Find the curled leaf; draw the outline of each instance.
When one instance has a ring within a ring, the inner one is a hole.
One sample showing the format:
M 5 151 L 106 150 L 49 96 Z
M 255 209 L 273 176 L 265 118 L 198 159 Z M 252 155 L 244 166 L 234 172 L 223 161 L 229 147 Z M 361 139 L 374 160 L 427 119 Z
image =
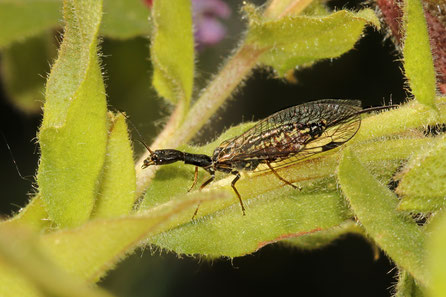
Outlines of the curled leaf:
M 194 44 L 192 26 L 192 13 L 190 0 L 180 0 L 175 2 L 175 9 L 172 9 L 172 4 L 168 1 L 154 1 L 152 11 L 153 31 L 151 49 L 151 57 L 154 69 L 153 80 L 153 84 L 159 94 L 167 100 L 174 104 L 181 102 L 187 108 L 191 99 L 193 87 L 194 69 Z
M 59 56 L 52 68 L 47 84 L 43 121 L 38 135 L 41 151 L 41 156 L 37 178 L 40 194 L 50 218 L 60 226 L 74 226 L 86 221 L 90 216 L 95 200 L 96 188 L 103 164 L 105 155 L 107 137 L 106 122 L 106 106 L 105 91 L 97 54 L 97 43 L 96 39 L 101 18 L 102 1 L 82 1 L 78 2 L 64 1 L 64 12 L 66 24 L 64 38 L 59 51 Z

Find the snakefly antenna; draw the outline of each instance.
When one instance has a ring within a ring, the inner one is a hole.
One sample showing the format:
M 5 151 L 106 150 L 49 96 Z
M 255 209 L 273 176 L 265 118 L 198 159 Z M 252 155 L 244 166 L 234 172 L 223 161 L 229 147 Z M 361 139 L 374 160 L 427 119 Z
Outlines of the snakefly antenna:
M 152 156 L 153 154 L 153 152 L 149 147 L 144 141 L 144 137 L 142 135 L 130 119 L 124 112 L 118 111 L 119 112 L 126 118 L 128 123 L 130 123 L 130 124 L 133 129 L 137 134 L 139 138 L 139 139 L 136 140 L 141 143 L 147 150 Z
M 154 152 L 148 147 L 150 146 L 147 146 L 145 142 L 139 139 L 137 139 L 147 150 L 152 156 Z

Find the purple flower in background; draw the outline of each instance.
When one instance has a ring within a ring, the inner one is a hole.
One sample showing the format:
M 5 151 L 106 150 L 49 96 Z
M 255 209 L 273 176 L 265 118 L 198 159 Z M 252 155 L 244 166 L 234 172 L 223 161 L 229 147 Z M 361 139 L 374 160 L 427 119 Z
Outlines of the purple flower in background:
M 231 10 L 227 4 L 220 0 L 192 0 L 193 18 L 195 30 L 194 35 L 197 50 L 200 50 L 207 46 L 213 45 L 221 41 L 224 37 L 226 33 L 226 29 L 219 19 L 219 18 L 226 19 L 231 15 Z
M 226 29 L 219 19 L 228 19 L 231 14 L 231 9 L 226 3 L 221 0 L 191 0 L 193 15 L 195 46 L 197 50 L 200 50 L 207 46 L 211 46 L 221 41 L 224 37 L 226 33 Z M 154 0 L 142 0 L 149 8 L 152 8 Z

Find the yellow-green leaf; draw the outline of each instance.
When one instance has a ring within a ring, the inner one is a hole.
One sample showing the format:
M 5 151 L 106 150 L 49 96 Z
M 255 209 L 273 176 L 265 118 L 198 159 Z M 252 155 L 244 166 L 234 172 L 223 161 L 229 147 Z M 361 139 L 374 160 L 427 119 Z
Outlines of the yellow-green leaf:
M 56 263 L 67 271 L 79 277 L 93 282 L 97 281 L 118 262 L 140 245 L 151 235 L 164 231 L 190 220 L 191 214 L 199 203 L 210 202 L 216 199 L 223 199 L 225 196 L 208 193 L 200 193 L 194 197 L 169 202 L 162 206 L 140 214 L 115 218 L 92 220 L 75 229 L 66 229 L 41 236 L 41 242 Z
M 410 217 L 396 211 L 398 199 L 387 187 L 376 180 L 352 152 L 350 149 L 346 149 L 339 165 L 338 176 L 342 191 L 348 200 L 355 215 L 364 228 L 366 232 L 390 257 L 399 267 L 407 271 L 418 281 L 422 284 L 427 285 L 428 281 L 424 260 L 425 237 L 420 227 Z
M 41 156 L 37 178 L 40 193 L 50 218 L 60 226 L 74 226 L 86 221 L 90 216 L 94 204 L 97 187 L 105 156 L 107 138 L 106 119 L 106 104 L 105 91 L 97 54 L 97 34 L 101 18 L 101 1 L 93 0 L 89 1 L 64 1 L 65 30 L 64 38 L 59 51 L 59 55 L 51 70 L 46 89 L 43 121 L 38 135 L 41 151 Z
M 379 22 L 374 12 L 370 9 L 365 9 L 357 13 L 342 10 L 326 16 L 285 16 L 277 20 L 264 20 L 251 6 L 247 6 L 247 11 L 249 18 L 249 28 L 246 42 L 258 48 L 265 49 L 265 53 L 259 58 L 261 63 L 271 66 L 277 71 L 279 75 L 283 75 L 289 70 L 294 69 L 299 66 L 307 66 L 321 59 L 335 58 L 352 49 L 361 36 L 364 29 L 367 24 L 372 24 L 379 28 Z
M 30 201 L 27 206 L 20 210 L 19 214 L 16 215 L 12 218 L 2 223 L 1 225 L 23 225 L 27 228 L 37 230 L 35 231 L 40 231 L 50 227 L 51 223 L 49 219 L 42 200 L 40 195 L 36 194 Z
M 425 147 L 410 159 L 405 169 L 398 175 L 399 183 L 396 191 L 402 198 L 399 208 L 403 210 L 428 211 L 435 211 L 445 206 L 446 198 L 446 137 L 442 136 L 437 138 L 429 147 Z
M 120 114 L 114 115 L 109 111 L 109 119 L 110 125 L 108 137 L 107 150 L 102 177 L 101 183 L 93 215 L 95 217 L 110 217 L 128 214 L 132 209 L 135 199 L 136 178 L 133 157 L 133 153 L 130 142 L 124 115 Z
M 93 287 L 76 277 L 71 276 L 56 266 L 39 243 L 37 236 L 22 227 L 9 225 L 5 226 L 0 226 L 0 296 L 5 297 L 9 296 L 13 297 L 18 296 L 49 296 L 72 297 L 82 296 L 89 297 L 111 297 L 111 295 L 100 289 Z
M 213 257 L 225 256 L 236 257 L 251 253 L 266 245 L 288 238 L 297 237 L 329 228 L 339 225 L 350 216 L 341 197 L 335 192 L 316 194 L 302 194 L 297 190 L 287 186 L 286 188 L 268 192 L 258 196 L 254 199 L 245 200 L 246 206 L 246 215 L 243 216 L 238 203 L 223 211 L 218 212 L 156 236 L 151 239 L 152 243 L 180 254 L 198 254 Z
M 159 95 L 172 103 L 182 102 L 187 109 L 192 95 L 194 72 L 194 43 L 192 25 L 192 13 L 190 0 L 177 0 L 173 1 L 154 1 L 152 11 L 152 21 L 153 29 L 151 51 L 151 57 L 154 69 L 153 80 L 153 84 Z
M 324 247 L 332 243 L 337 239 L 346 235 L 347 234 L 359 234 L 363 235 L 364 232 L 362 228 L 352 220 L 348 220 L 337 226 L 328 229 L 313 233 L 304 235 L 298 237 L 285 240 L 284 242 L 288 245 L 302 249 L 306 250 L 319 249 Z
M 426 22 L 423 9 L 423 5 L 421 0 L 404 0 L 404 31 L 405 31 L 403 52 L 404 58 L 404 68 L 412 93 L 419 102 L 429 106 L 434 107 L 434 103 L 436 92 L 436 79 Z
M 395 295 L 392 296 L 396 297 L 424 297 L 425 295 L 423 291 L 423 289 L 409 273 L 403 270 L 399 270 L 398 282 L 396 286 L 396 291 Z
M 37 35 L 45 30 L 57 25 L 60 19 L 61 1 L 59 0 L 17 0 L 13 1 L 9 0 L 0 0 L 0 18 L 1 22 L 0 31 L 0 48 L 4 48 L 14 42 L 18 41 L 22 41 L 27 38 Z
M 446 246 L 446 214 L 444 211 L 439 213 L 439 217 L 434 219 L 433 223 L 432 221 L 433 226 L 429 226 L 431 233 L 427 246 L 427 262 L 432 282 L 430 289 L 430 297 L 441 297 L 446 295 L 446 252 L 445 254 Z

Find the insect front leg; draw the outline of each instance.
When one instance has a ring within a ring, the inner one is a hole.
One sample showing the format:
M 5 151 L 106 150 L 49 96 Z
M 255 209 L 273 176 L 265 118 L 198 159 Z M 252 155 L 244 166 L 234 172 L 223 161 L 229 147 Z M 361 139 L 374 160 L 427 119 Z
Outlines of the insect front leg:
M 231 185 L 239 200 L 241 207 L 243 215 L 245 215 L 245 209 L 241 196 L 235 186 L 235 184 L 240 178 L 241 177 L 239 172 L 237 171 L 232 171 L 231 173 L 235 175 L 237 175 L 236 176 L 232 182 L 231 181 Z

